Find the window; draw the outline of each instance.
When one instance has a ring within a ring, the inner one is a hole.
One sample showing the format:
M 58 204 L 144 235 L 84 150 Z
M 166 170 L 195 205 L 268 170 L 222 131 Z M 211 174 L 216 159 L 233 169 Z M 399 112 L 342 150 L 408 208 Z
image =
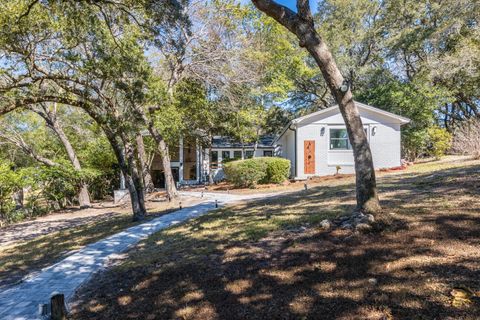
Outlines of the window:
M 233 154 L 233 158 L 236 159 L 241 159 L 242 157 L 242 152 L 241 150 L 239 151 L 234 151 Z
M 222 161 L 225 160 L 230 159 L 230 151 L 222 151 Z
M 350 150 L 353 148 L 352 147 L 349 140 L 347 130 L 345 129 L 330 129 L 330 150 Z M 367 136 L 367 140 L 368 138 L 368 133 L 367 128 L 364 128 L 365 133 Z
M 253 154 L 254 154 L 253 150 L 248 150 L 246 151 L 245 152 L 245 157 L 246 159 L 251 158 L 253 158 Z
M 194 145 L 185 145 L 183 149 L 183 159 L 184 157 L 183 166 L 183 179 L 186 180 L 196 180 L 197 178 L 196 172 L 197 166 L 196 168 L 197 160 L 197 153 L 196 146 Z
M 263 152 L 263 156 L 266 157 L 273 157 L 273 151 L 269 150 L 264 150 Z
M 218 151 L 211 151 L 211 163 L 210 165 L 212 169 L 214 169 L 218 168 Z
M 348 137 L 347 130 L 345 129 L 330 129 L 330 149 L 333 150 L 350 150 L 351 146 Z

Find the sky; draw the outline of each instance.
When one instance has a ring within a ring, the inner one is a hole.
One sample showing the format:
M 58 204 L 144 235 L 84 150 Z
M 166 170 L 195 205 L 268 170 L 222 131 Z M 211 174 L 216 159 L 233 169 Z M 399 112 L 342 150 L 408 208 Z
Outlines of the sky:
M 294 11 L 296 11 L 296 0 L 274 0 L 278 3 L 288 7 Z M 315 13 L 317 9 L 317 4 L 319 0 L 310 0 L 310 6 L 313 13 Z M 241 0 L 241 3 L 245 3 L 243 4 L 250 2 L 250 0 Z

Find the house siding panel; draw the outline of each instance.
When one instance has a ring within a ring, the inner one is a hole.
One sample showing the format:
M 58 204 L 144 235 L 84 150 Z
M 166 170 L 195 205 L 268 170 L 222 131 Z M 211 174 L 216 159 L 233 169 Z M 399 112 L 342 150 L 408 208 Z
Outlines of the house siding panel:
M 297 173 L 296 178 L 303 179 L 313 176 L 319 176 L 335 174 L 337 165 L 341 167 L 339 172 L 347 174 L 355 172 L 354 165 L 353 151 L 349 150 L 330 150 L 330 140 L 329 133 L 331 128 L 345 128 L 345 124 L 341 115 L 337 109 L 324 114 L 320 117 L 312 119 L 299 124 L 297 130 L 298 163 L 304 164 L 304 141 L 309 140 L 314 140 L 316 145 L 315 166 L 315 174 L 305 174 L 302 167 Z M 387 168 L 399 166 L 401 162 L 401 155 L 400 146 L 401 144 L 400 123 L 388 123 L 392 120 L 369 110 L 360 110 L 362 121 L 366 129 L 372 153 L 375 169 Z M 374 127 L 376 128 L 376 134 L 372 136 L 371 132 Z

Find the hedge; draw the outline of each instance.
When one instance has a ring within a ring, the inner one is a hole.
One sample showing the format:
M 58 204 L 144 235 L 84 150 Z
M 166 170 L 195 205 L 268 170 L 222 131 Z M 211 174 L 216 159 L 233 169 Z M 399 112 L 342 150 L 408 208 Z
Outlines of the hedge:
M 244 187 L 255 188 L 257 184 L 280 183 L 288 179 L 290 171 L 290 161 L 286 159 L 274 157 L 261 157 L 257 158 L 253 158 L 249 159 L 232 161 L 224 164 L 224 170 L 227 180 L 233 183 L 237 187 Z

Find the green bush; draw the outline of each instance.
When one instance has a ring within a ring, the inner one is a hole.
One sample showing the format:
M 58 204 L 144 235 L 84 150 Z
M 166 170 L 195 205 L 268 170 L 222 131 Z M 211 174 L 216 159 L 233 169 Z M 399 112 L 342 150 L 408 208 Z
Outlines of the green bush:
M 282 158 L 266 157 L 259 158 L 254 158 L 234 161 L 224 164 L 224 168 L 226 179 L 238 187 L 244 187 L 255 188 L 257 184 L 276 183 L 280 183 L 284 181 L 288 178 L 290 169 L 290 161 Z
M 224 164 L 224 170 L 227 180 L 231 182 L 238 187 L 245 187 L 254 188 L 260 180 L 261 181 L 265 176 L 266 174 L 267 164 L 263 161 L 258 161 L 258 159 L 248 159 L 244 160 L 238 160 L 229 162 Z
M 445 129 L 437 126 L 434 126 L 427 129 L 428 140 L 429 142 L 427 148 L 427 152 L 431 155 L 438 159 L 445 155 L 446 152 L 451 148 L 452 142 L 452 137 L 450 133 Z
M 273 157 L 269 157 L 267 158 L 263 158 L 267 165 L 267 174 L 265 179 L 265 183 L 276 183 L 278 184 L 283 182 L 288 179 L 290 172 L 290 161 L 286 159 Z

